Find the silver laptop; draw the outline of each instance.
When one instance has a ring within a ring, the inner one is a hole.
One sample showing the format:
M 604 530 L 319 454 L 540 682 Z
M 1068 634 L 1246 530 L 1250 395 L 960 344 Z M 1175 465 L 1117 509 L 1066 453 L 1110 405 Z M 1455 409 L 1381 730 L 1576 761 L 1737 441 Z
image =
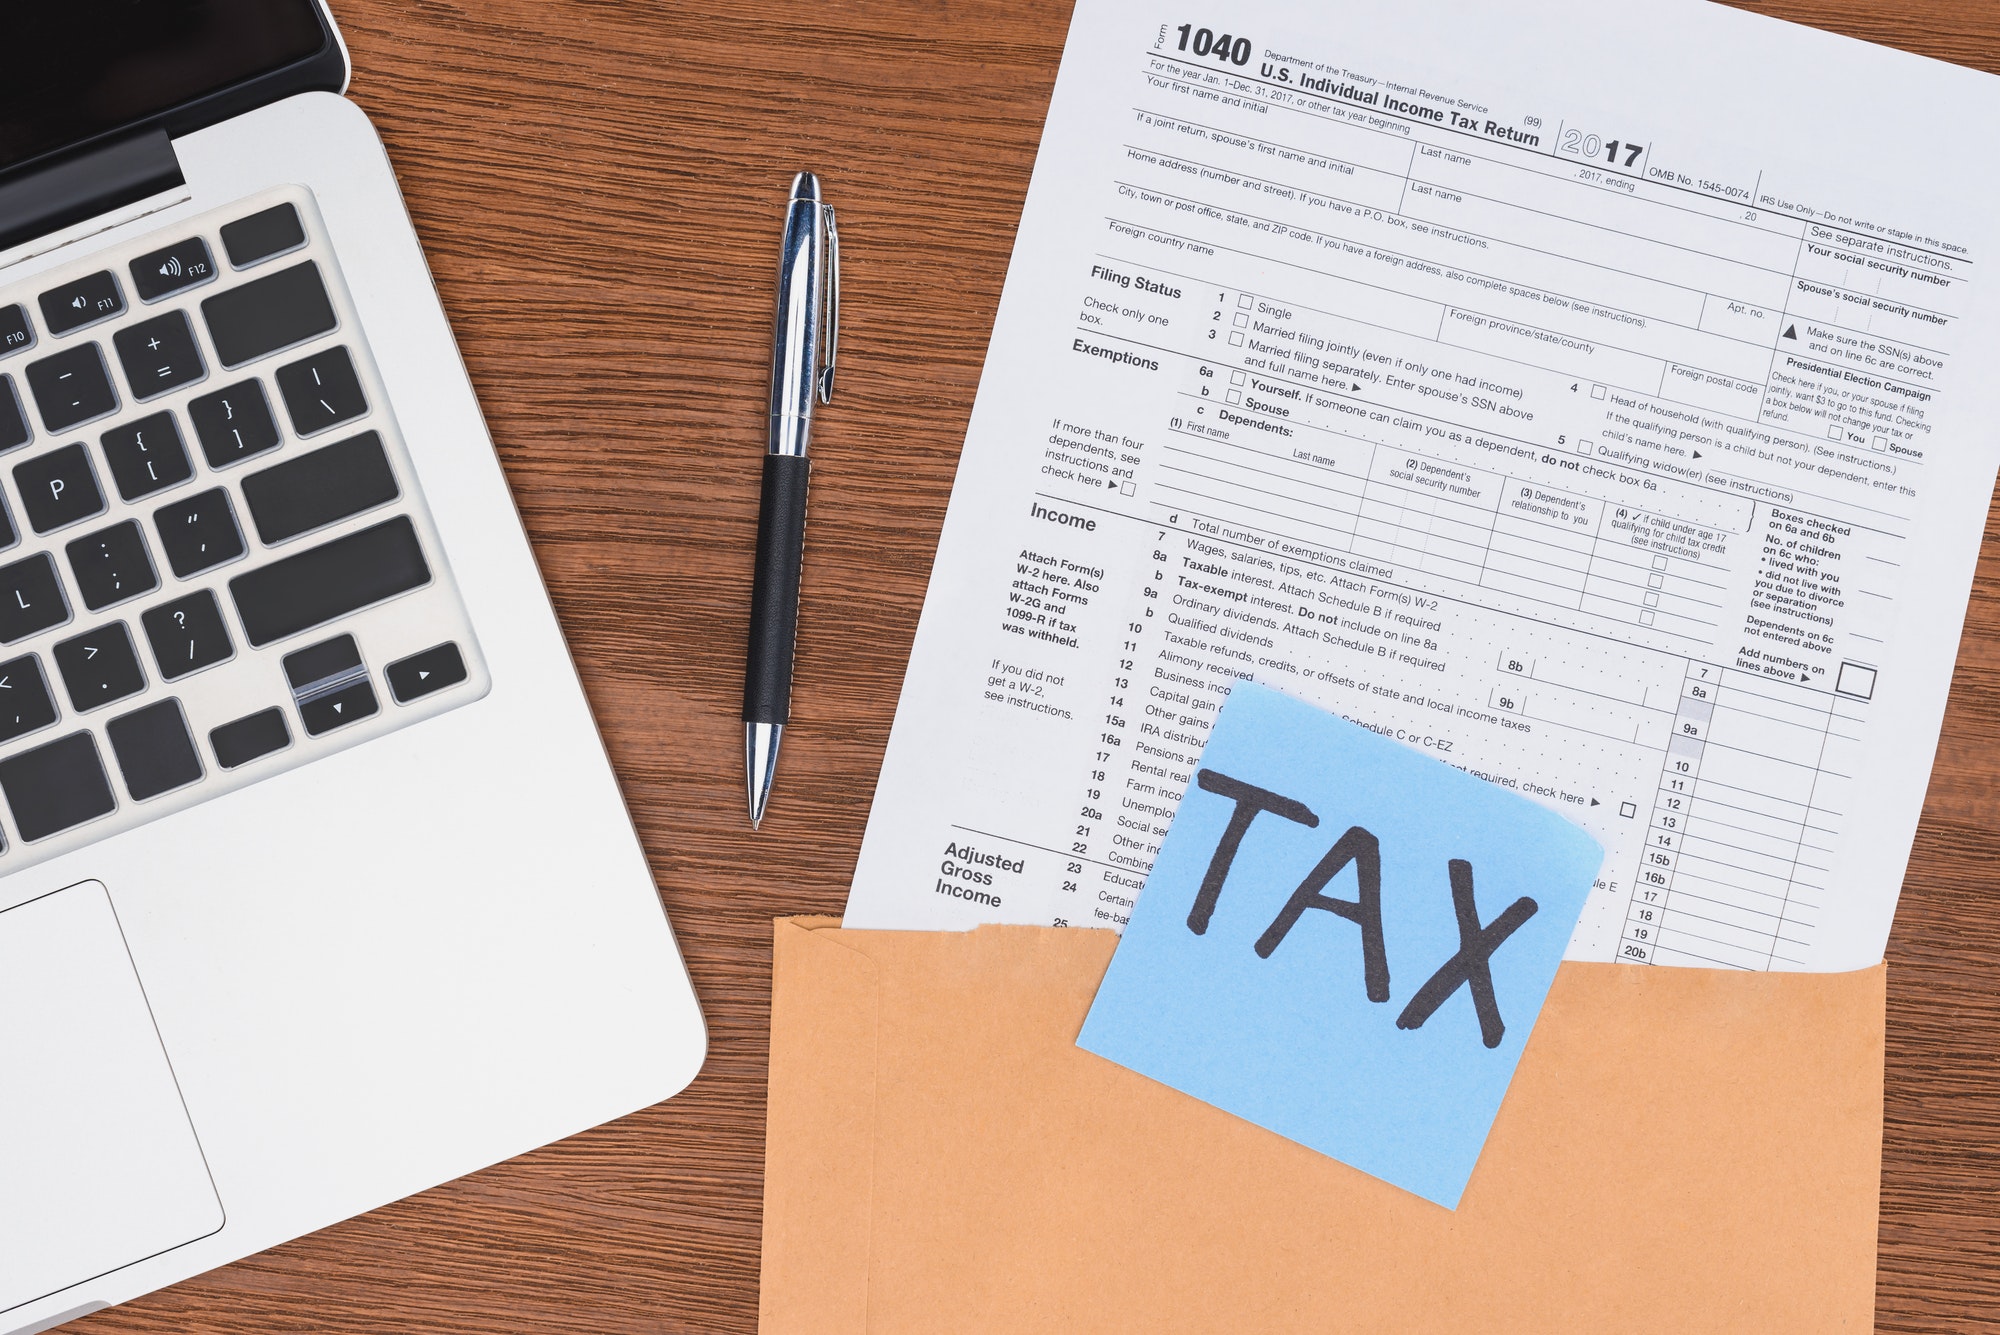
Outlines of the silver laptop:
M 0 40 L 0 1335 L 45 1329 L 666 1098 L 691 1081 L 705 1054 L 703 1022 L 567 653 L 380 142 L 344 90 L 347 59 L 330 16 L 312 0 L 19 0 Z

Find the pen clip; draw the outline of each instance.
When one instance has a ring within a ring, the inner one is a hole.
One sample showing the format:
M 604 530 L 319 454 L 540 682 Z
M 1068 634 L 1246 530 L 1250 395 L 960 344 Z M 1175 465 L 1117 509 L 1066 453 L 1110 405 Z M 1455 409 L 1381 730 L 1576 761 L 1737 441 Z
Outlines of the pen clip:
M 834 209 L 830 205 L 822 207 L 827 231 L 829 261 L 829 279 L 825 300 L 825 317 L 827 329 L 827 349 L 824 366 L 819 375 L 818 395 L 822 404 L 830 402 L 835 373 L 839 325 L 840 289 L 840 267 L 839 242 Z

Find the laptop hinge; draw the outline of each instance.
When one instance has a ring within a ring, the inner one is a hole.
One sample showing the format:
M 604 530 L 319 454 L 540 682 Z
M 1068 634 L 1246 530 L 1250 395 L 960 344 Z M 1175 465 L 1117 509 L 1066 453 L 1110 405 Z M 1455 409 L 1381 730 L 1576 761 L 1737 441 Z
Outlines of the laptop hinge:
M 93 147 L 89 150 L 0 179 L 0 251 L 116 208 L 183 185 L 185 180 L 167 131 L 155 128 Z

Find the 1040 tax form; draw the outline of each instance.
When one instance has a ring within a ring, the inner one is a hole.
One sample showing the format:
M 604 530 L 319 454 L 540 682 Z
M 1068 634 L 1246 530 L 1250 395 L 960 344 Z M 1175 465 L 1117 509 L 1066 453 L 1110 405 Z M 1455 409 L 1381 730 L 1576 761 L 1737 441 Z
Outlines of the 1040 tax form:
M 1570 958 L 1762 969 L 1860 968 L 1881 958 L 1924 795 L 2000 448 L 2000 201 L 1974 145 L 2000 117 L 2000 80 L 1708 4 L 1236 3 L 1208 7 L 1080 0 L 1069 37 L 850 900 L 848 927 L 959 928 L 987 921 L 1117 927 L 1126 921 L 1228 688 L 1243 677 L 1272 685 L 1546 804 L 1591 831 L 1610 853 L 1569 948 Z

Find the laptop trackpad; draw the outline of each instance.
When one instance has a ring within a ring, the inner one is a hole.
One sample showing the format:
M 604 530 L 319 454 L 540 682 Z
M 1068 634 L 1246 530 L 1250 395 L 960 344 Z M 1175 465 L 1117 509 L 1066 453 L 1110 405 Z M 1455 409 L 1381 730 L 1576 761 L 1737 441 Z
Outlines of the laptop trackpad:
M 214 1232 L 223 1225 L 223 1213 L 104 886 L 92 880 L 0 913 L 0 1313 Z

